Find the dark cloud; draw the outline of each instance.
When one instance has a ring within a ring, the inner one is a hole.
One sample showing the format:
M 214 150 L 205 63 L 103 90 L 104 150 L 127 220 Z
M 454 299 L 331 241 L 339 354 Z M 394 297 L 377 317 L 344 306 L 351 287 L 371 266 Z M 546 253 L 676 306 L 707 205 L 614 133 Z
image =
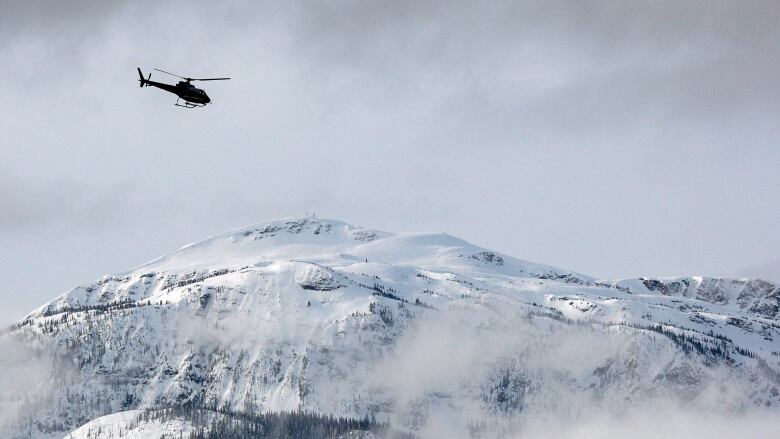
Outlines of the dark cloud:
M 34 0 L 22 2 L 3 0 L 0 4 L 3 13 L 0 17 L 1 33 L 4 37 L 4 41 L 8 42 L 8 37 L 17 37 L 66 36 L 75 30 L 87 32 L 94 32 L 102 30 L 100 24 L 122 9 L 119 3 L 88 0 L 56 1 Z
M 738 4 L 731 2 L 495 2 L 487 6 L 477 2 L 326 2 L 299 8 L 294 21 L 297 49 L 313 70 L 327 66 L 322 82 L 360 87 L 365 102 L 374 107 L 427 105 L 470 145 L 476 132 L 485 143 L 516 143 L 518 137 L 556 130 L 578 135 L 607 126 L 636 130 L 649 123 L 676 125 L 706 119 L 716 124 L 742 110 L 776 111 L 780 93 L 774 73 L 780 69 L 779 4 L 768 2 Z

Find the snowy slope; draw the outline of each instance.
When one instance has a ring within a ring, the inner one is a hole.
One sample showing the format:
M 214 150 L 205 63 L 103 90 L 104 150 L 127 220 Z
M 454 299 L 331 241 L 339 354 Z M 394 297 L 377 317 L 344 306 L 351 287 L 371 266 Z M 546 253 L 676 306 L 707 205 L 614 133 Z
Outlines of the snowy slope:
M 612 411 L 660 398 L 689 406 L 725 410 L 780 406 L 779 286 L 759 280 L 709 278 L 641 279 L 602 281 L 561 268 L 527 262 L 473 245 L 447 234 L 393 234 L 349 225 L 340 221 L 308 217 L 269 222 L 209 237 L 128 272 L 113 275 L 73 289 L 29 314 L 6 336 L 55 355 L 57 372 L 42 380 L 41 387 L 56 382 L 58 391 L 25 402 L 38 426 L 24 431 L 67 431 L 102 415 L 133 409 L 187 403 L 254 411 L 303 409 L 348 416 L 374 415 L 413 431 L 459 436 L 473 419 L 516 419 L 581 415 L 588 406 Z M 25 421 L 21 415 L 8 423 L 16 432 Z
M 166 421 L 145 421 L 141 420 L 142 410 L 130 410 L 100 417 L 89 422 L 66 435 L 63 439 L 89 439 L 93 438 L 110 439 L 118 438 L 133 439 L 154 439 L 187 437 L 194 429 L 191 424 L 177 419 Z

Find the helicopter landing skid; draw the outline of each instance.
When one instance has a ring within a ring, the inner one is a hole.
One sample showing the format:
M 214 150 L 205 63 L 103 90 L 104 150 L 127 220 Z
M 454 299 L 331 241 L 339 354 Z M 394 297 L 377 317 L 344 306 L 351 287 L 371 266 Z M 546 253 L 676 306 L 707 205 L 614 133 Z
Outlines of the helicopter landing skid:
M 176 100 L 175 106 L 186 108 L 194 108 L 203 107 L 207 104 L 203 103 L 193 103 L 180 98 Z M 183 102 L 183 104 L 181 103 L 179 102 Z

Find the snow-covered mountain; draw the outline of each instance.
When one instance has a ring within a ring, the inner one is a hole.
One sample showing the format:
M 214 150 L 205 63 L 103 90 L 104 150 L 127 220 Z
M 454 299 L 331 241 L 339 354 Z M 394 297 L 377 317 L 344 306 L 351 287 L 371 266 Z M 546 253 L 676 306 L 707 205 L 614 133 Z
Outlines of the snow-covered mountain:
M 780 286 L 763 280 L 690 277 L 663 279 L 600 280 L 564 269 L 527 262 L 477 246 L 446 234 L 395 234 L 354 226 L 335 220 L 309 217 L 274 221 L 209 237 L 137 268 L 77 287 L 35 310 L 2 336 L 18 348 L 11 365 L 39 364 L 19 395 L 9 391 L 0 396 L 4 437 L 60 437 L 95 418 L 124 411 L 187 404 L 252 412 L 302 410 L 352 417 L 372 416 L 426 437 L 485 437 L 520 431 L 544 420 L 574 421 L 595 411 L 614 413 L 659 403 L 703 410 L 750 411 L 754 406 L 776 411 L 780 404 Z

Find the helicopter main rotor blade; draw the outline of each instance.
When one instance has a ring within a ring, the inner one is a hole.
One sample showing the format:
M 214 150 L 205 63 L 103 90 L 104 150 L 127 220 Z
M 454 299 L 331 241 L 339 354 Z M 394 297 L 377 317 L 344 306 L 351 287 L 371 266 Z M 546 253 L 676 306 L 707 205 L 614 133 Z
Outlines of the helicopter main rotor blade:
M 188 78 L 169 72 L 159 69 L 155 68 L 154 70 L 168 74 L 185 80 L 188 81 L 192 80 L 192 78 Z
M 190 80 L 195 81 L 205 81 L 224 80 L 228 80 L 232 78 L 225 77 L 223 78 L 190 78 Z

